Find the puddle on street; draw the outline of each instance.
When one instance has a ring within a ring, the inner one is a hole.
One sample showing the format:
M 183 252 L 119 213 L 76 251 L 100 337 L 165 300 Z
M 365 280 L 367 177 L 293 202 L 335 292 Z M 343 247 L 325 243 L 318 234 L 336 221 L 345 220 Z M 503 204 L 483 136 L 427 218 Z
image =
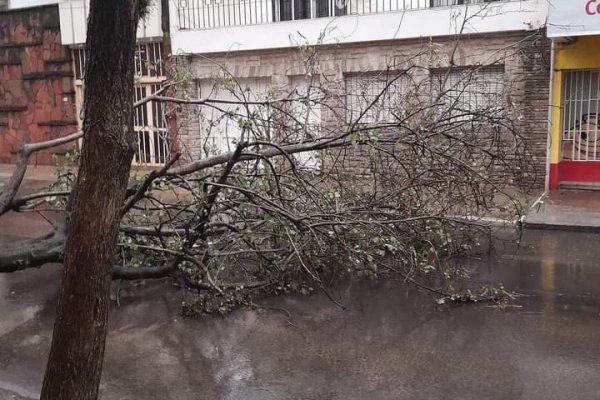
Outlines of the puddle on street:
M 493 256 L 473 260 L 479 282 L 502 283 L 507 290 L 520 294 L 514 301 L 523 307 L 500 310 L 487 304 L 440 307 L 432 295 L 399 282 L 362 282 L 334 289 L 335 297 L 348 308 L 343 311 L 323 295 L 274 297 L 260 301 L 269 308 L 236 311 L 225 318 L 184 319 L 179 315 L 181 296 L 176 288 L 148 285 L 123 301 L 121 308 L 111 310 L 101 399 L 255 400 L 286 399 L 376 400 L 401 399 L 417 400 L 436 399 L 552 399 L 595 398 L 600 391 L 600 335 L 600 267 L 596 261 L 599 235 L 526 231 L 520 246 L 512 242 L 499 243 Z M 45 268 L 0 276 L 0 381 L 37 394 L 39 390 L 53 322 L 52 318 L 60 268 Z M 18 322 L 7 330 L 7 321 Z

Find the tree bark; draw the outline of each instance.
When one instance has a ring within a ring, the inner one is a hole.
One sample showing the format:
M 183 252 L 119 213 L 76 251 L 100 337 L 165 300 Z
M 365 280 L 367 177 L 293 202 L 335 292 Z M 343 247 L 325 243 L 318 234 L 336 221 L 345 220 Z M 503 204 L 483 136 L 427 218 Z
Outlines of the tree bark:
M 41 394 L 41 400 L 97 400 L 106 338 L 110 283 L 121 209 L 125 196 L 135 144 L 132 107 L 134 72 L 133 64 L 138 13 L 137 0 L 91 0 L 87 39 L 84 101 L 83 148 L 76 184 L 70 199 L 67 237 L 65 247 L 63 280 L 50 353 Z

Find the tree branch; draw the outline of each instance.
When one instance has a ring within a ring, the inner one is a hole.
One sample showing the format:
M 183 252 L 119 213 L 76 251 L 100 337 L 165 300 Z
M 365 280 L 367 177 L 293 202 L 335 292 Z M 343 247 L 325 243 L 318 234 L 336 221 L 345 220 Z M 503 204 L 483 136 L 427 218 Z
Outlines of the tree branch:
M 137 191 L 128 199 L 121 212 L 121 216 L 127 213 L 144 195 L 154 180 L 165 175 L 169 168 L 180 158 L 181 154 L 177 153 L 161 168 L 158 170 L 153 170 Z
M 14 171 L 7 183 L 0 194 L 0 216 L 12 208 L 11 204 L 18 190 L 21 185 L 28 166 L 27 162 L 30 155 L 35 152 L 47 149 L 71 142 L 80 138 L 84 135 L 81 131 L 76 133 L 63 137 L 47 141 L 29 144 L 23 143 L 17 153 L 17 159 Z
M 0 273 L 13 272 L 34 267 L 38 267 L 48 263 L 61 261 L 66 237 L 64 227 L 62 223 L 58 228 L 43 237 L 21 241 L 14 243 L 8 243 L 0 246 Z

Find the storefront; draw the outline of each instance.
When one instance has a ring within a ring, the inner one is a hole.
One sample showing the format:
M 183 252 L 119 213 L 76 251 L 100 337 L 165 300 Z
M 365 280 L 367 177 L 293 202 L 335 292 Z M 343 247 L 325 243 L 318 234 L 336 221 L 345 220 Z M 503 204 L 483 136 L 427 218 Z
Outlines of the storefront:
M 553 65 L 551 97 L 548 184 L 550 190 L 567 186 L 600 185 L 600 0 L 555 0 L 549 14 L 548 29 L 548 37 L 552 39 L 552 59 Z

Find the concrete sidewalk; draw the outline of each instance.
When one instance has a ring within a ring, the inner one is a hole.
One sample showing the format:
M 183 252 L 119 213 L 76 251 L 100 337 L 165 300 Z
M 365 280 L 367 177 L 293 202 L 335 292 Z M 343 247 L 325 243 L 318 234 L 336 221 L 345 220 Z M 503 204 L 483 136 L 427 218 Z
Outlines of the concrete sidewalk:
M 41 166 L 29 165 L 26 172 L 25 179 L 28 180 L 47 181 L 51 181 L 55 179 L 54 170 L 55 166 Z M 14 164 L 0 164 L 0 181 L 5 181 L 10 178 L 15 168 Z
M 532 229 L 544 229 L 595 232 L 600 232 L 600 190 L 559 190 L 550 192 L 531 212 L 525 219 L 525 227 Z M 41 166 L 29 165 L 24 180 L 42 183 L 55 180 L 54 166 Z M 0 186 L 9 179 L 14 170 L 14 164 L 0 164 Z M 148 173 L 155 168 L 149 167 L 133 166 L 131 176 Z
M 29 165 L 26 172 L 25 180 L 38 181 L 52 181 L 56 179 L 55 172 L 55 166 L 49 165 Z M 14 164 L 0 164 L 0 185 L 4 182 L 9 179 L 13 172 L 15 167 Z M 145 166 L 133 165 L 131 169 L 131 176 L 137 176 L 150 173 L 152 171 L 161 167 L 155 166 Z
M 534 229 L 570 230 L 572 231 L 595 232 L 600 232 L 600 191 L 592 190 L 560 190 L 550 192 L 537 207 L 535 207 L 525 220 L 525 227 Z

